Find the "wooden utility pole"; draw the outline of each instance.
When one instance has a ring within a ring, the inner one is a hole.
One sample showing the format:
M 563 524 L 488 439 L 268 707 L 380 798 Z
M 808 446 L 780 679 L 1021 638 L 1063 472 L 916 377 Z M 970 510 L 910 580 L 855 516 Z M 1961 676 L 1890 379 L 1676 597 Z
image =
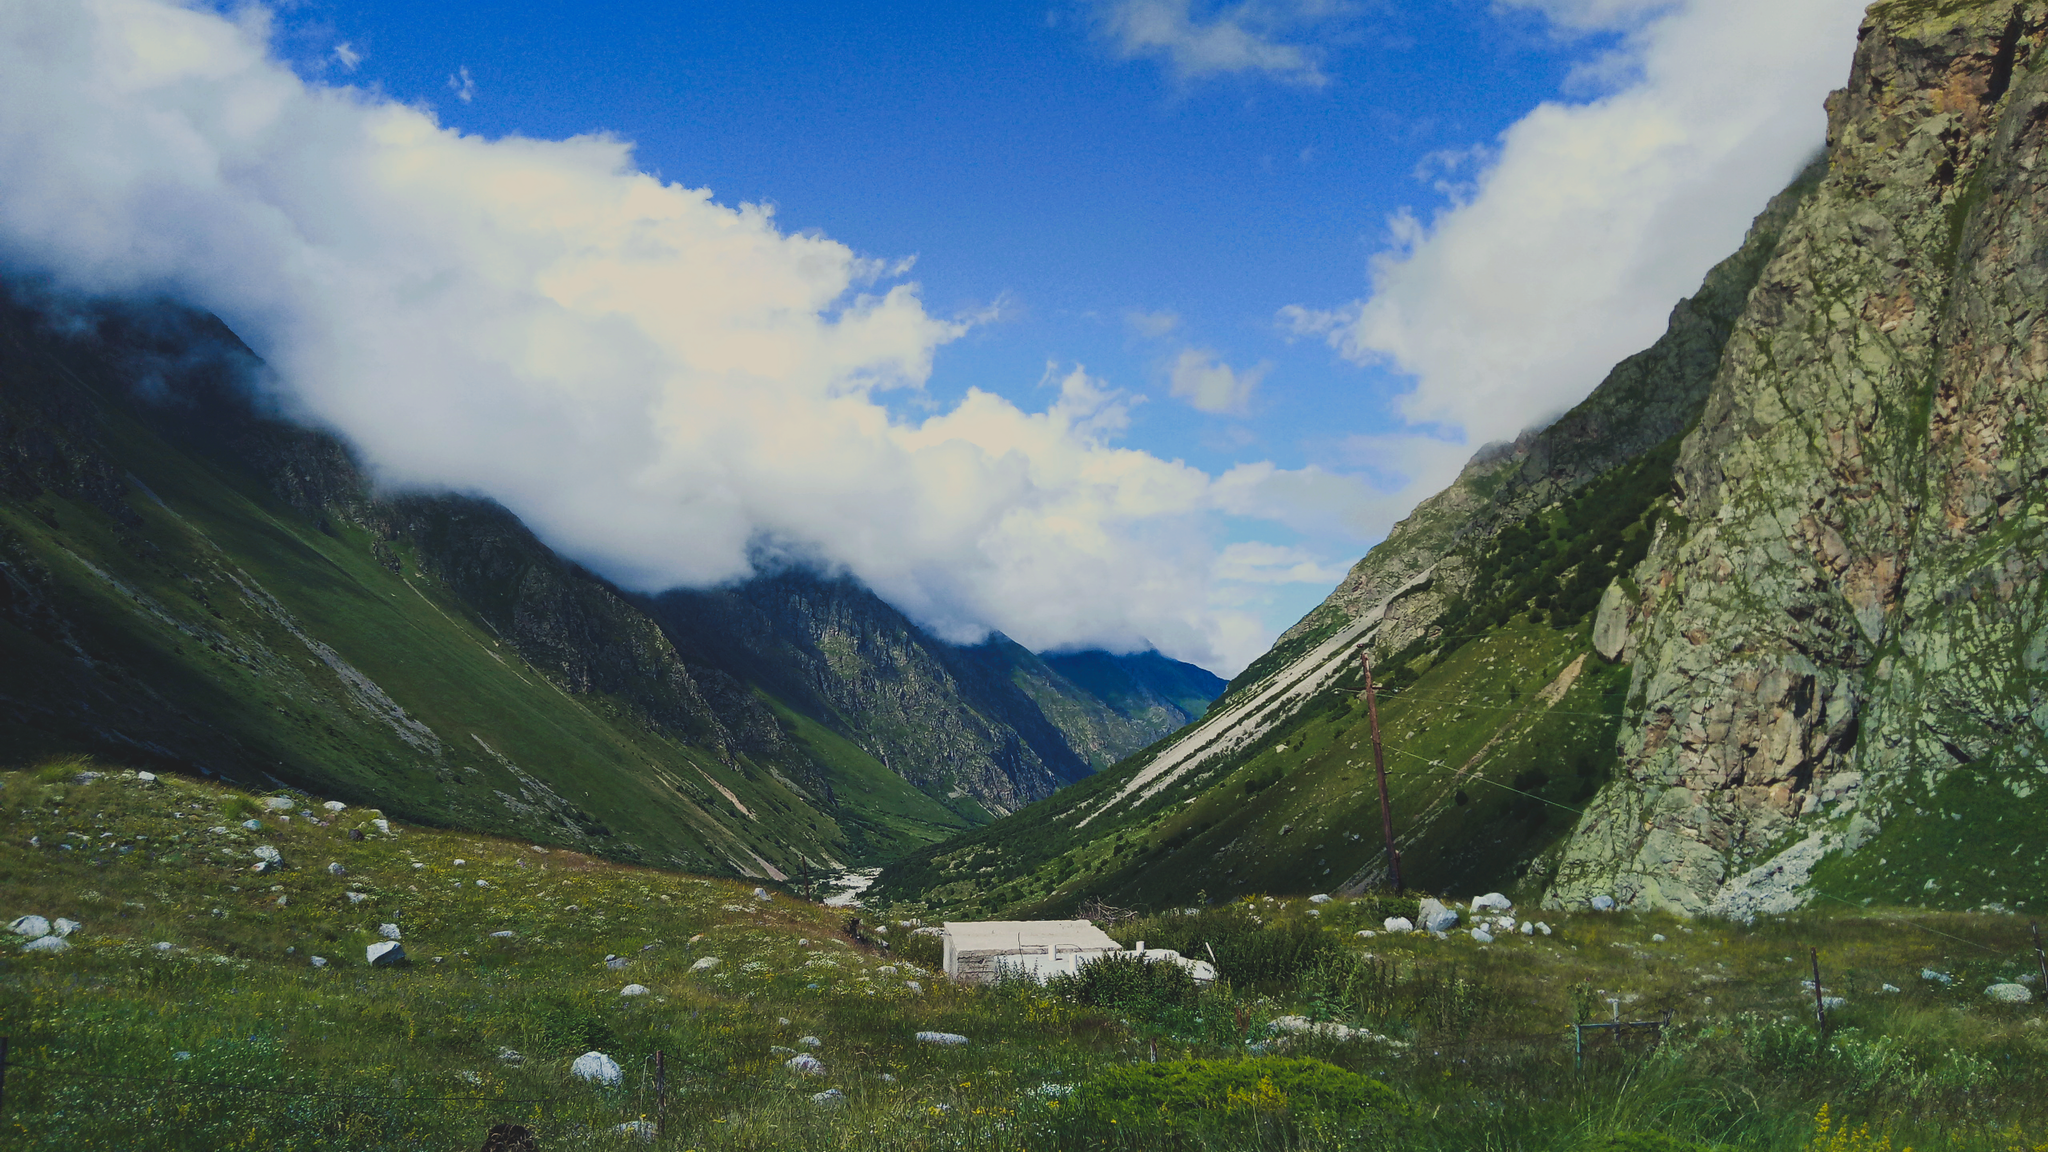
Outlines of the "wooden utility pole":
M 1364 676 L 1364 694 L 1367 705 L 1383 825 L 1383 833 L 1391 883 L 1394 892 L 1398 895 L 1404 891 L 1399 854 L 1395 846 L 1390 802 L 1385 771 L 1381 736 L 1377 718 L 1375 690 L 1368 646 L 1360 645 L 1358 649 Z

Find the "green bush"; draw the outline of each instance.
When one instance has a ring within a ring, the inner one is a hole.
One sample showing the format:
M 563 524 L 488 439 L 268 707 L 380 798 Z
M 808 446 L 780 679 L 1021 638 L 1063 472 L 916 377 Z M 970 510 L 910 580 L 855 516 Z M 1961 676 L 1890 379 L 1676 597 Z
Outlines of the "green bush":
M 1187 913 L 1164 913 L 1119 926 L 1116 936 L 1128 945 L 1142 939 L 1151 947 L 1168 948 L 1194 959 L 1208 959 L 1213 955 L 1220 978 L 1241 987 L 1278 982 L 1292 982 L 1339 947 L 1338 939 L 1315 924 L 1259 922 L 1239 904 Z
M 1084 1083 L 1074 1099 L 1082 1115 L 1098 1123 L 1112 1124 L 1127 1136 L 1148 1130 L 1156 1132 L 1253 1125 L 1265 1120 L 1369 1130 L 1406 1116 L 1409 1110 L 1400 1096 L 1382 1083 L 1315 1059 L 1262 1057 L 1236 1060 L 1189 1060 L 1110 1067 Z
M 1191 974 L 1181 965 L 1169 962 L 1149 962 L 1136 957 L 1111 953 L 1081 964 L 1075 975 L 1056 975 L 1046 983 L 1053 993 L 1074 1002 L 1095 1006 L 1134 1010 L 1194 1006 L 1200 992 Z
M 223 816 L 230 821 L 244 820 L 259 813 L 259 806 L 247 796 L 239 794 L 230 794 L 223 799 L 221 806 Z
M 1611 1134 L 1579 1145 L 1576 1152 L 1705 1152 L 1704 1146 L 1652 1131 L 1631 1131 Z
M 890 950 L 891 957 L 937 971 L 943 967 L 944 944 L 941 936 L 934 934 L 920 934 L 904 929 L 901 935 L 892 935 Z

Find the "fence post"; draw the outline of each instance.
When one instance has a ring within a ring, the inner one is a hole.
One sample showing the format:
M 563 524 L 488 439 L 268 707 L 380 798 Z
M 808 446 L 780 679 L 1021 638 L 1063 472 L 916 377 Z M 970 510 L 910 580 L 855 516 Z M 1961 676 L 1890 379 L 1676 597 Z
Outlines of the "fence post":
M 1821 975 L 1817 957 L 1817 947 L 1811 947 L 1810 952 L 1813 975 L 1813 982 L 1817 1024 L 1819 1031 L 1821 1045 L 1825 1046 L 1827 1034 L 1827 1024 L 1824 999 L 1822 990 Z
M 2037 921 L 2031 921 L 2030 926 L 2042 977 L 2042 995 L 2048 998 L 2048 952 L 2044 952 L 2040 928 Z M 0 1053 L 4 1053 L 4 1040 L 0 1040 Z
M 1582 1071 L 1583 1045 L 1583 1033 L 1582 1024 L 1574 1023 L 1573 1027 L 1575 1047 L 1574 1059 L 1575 1071 Z
M 665 1137 L 666 1087 L 665 1078 L 665 1053 L 658 1049 L 655 1054 L 656 1127 L 658 1140 Z

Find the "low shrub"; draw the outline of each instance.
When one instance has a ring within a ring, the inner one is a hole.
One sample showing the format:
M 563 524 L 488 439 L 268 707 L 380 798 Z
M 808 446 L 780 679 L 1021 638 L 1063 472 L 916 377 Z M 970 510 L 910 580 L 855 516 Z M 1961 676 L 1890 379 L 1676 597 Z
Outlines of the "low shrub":
M 1193 1006 L 1200 994 L 1192 975 L 1179 964 L 1168 962 L 1148 962 L 1137 957 L 1110 953 L 1081 964 L 1075 975 L 1056 975 L 1046 983 L 1051 992 L 1076 1003 L 1134 1011 Z
M 1319 1060 L 1279 1057 L 1226 1060 L 1197 1059 L 1110 1067 L 1083 1084 L 1074 1099 L 1083 1122 L 1112 1127 L 1121 1135 L 1142 1140 L 1145 1133 L 1222 1133 L 1268 1127 L 1315 1129 L 1326 1135 L 1368 1136 L 1407 1116 L 1410 1110 L 1399 1094 L 1377 1081 Z

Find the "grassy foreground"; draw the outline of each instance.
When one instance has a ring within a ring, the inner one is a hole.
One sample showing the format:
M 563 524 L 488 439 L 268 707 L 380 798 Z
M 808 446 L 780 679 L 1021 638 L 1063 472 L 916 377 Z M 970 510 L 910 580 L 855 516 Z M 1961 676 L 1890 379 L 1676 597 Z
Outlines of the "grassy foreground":
M 527 1124 L 547 1149 L 639 1147 L 618 1126 L 656 1118 L 653 1054 L 664 1054 L 669 1096 L 660 1148 L 743 1149 L 1371 1148 L 1545 1150 L 1711 1146 L 1761 1150 L 2048 1149 L 2048 1032 L 2041 1003 L 1997 1004 L 1983 990 L 2035 970 L 2024 922 L 2001 916 L 1868 911 L 1821 912 L 1748 926 L 1627 914 L 1544 914 L 1555 934 L 1359 936 L 1413 901 L 1259 899 L 1117 925 L 1119 934 L 1218 958 L 1226 980 L 1205 991 L 1141 972 L 1053 987 L 956 988 L 930 972 L 933 941 L 893 925 L 894 955 L 847 936 L 846 913 L 725 881 L 632 867 L 475 835 L 376 825 L 379 814 L 294 795 L 288 811 L 210 784 L 65 763 L 0 775 L 0 911 L 81 921 L 62 954 L 24 953 L 14 936 L 0 959 L 0 1033 L 9 1037 L 0 1147 L 84 1149 L 454 1149 L 479 1147 L 492 1124 Z M 1673 1018 L 1663 1044 L 1594 1042 L 1575 1069 L 1569 1024 L 1619 1012 L 1624 1019 Z M 1823 1041 L 1813 1020 L 1807 946 L 1820 949 L 1825 995 L 1842 998 Z M 610 1087 L 576 1080 L 568 1065 L 586 1050 L 608 1053 L 622 1073 Z M 364 959 L 382 924 L 397 925 L 409 964 L 374 969 Z M 282 857 L 281 871 L 252 872 L 264 845 Z M 919 1042 L 918 1031 L 965 1035 L 961 1046 Z M 790 1069 L 799 1054 L 818 1060 L 817 1075 Z

